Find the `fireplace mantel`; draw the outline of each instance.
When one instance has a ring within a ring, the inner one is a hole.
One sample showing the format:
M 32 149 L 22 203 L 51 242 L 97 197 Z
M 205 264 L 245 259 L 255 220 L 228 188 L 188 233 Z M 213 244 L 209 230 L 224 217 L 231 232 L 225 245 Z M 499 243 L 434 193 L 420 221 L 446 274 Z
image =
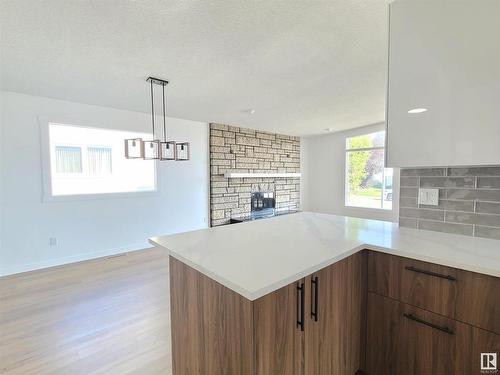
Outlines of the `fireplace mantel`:
M 297 178 L 301 177 L 301 173 L 268 173 L 264 172 L 260 173 L 256 172 L 255 173 L 247 172 L 244 173 L 240 172 L 227 172 L 223 175 L 227 178 Z

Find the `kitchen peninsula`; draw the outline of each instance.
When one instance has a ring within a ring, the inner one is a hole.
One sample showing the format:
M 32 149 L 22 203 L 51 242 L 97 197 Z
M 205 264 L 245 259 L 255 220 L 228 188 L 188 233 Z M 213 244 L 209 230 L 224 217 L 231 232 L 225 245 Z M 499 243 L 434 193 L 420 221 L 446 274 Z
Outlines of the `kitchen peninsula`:
M 269 219 L 152 238 L 151 244 L 169 250 L 170 270 L 173 367 L 174 374 L 352 374 L 362 370 L 369 374 L 472 373 L 477 369 L 480 353 L 500 351 L 500 241 L 402 228 L 393 223 L 314 213 L 304 212 Z M 425 355 L 427 368 L 419 368 Z

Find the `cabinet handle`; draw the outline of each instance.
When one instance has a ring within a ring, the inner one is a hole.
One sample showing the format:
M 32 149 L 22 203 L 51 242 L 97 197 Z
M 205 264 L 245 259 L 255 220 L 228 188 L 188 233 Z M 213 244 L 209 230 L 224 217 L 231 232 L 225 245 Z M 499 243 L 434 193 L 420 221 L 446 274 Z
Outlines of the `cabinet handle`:
M 319 283 L 319 279 L 318 277 L 314 277 L 311 281 L 311 297 L 312 295 L 311 304 L 311 319 L 314 319 L 314 321 L 318 321 L 318 295 Z
M 412 320 L 414 321 L 428 326 L 439 330 L 445 332 L 445 333 L 453 335 L 454 333 L 451 329 L 446 326 L 441 326 L 428 322 L 417 317 L 412 314 L 409 314 L 405 313 L 402 315 L 408 319 Z
M 300 331 L 304 331 L 304 310 L 305 298 L 304 287 L 304 283 L 299 284 L 301 285 L 297 285 L 297 327 L 300 327 Z
M 446 275 L 437 273 L 430 271 L 424 270 L 411 266 L 406 266 L 405 269 L 413 272 L 425 274 L 431 276 L 437 277 L 445 279 L 452 281 L 456 281 L 456 278 L 450 275 Z

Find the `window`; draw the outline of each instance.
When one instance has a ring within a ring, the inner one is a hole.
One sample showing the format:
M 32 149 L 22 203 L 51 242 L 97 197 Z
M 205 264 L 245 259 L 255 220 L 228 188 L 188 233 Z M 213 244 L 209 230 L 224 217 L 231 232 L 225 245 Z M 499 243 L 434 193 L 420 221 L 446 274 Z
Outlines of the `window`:
M 92 146 L 87 149 L 89 172 L 89 174 L 94 176 L 105 175 L 110 175 L 112 172 L 112 147 L 100 147 Z
M 393 192 L 392 188 L 393 182 L 393 170 L 389 168 L 384 168 L 385 152 L 384 148 L 385 138 L 385 130 L 368 134 L 346 138 L 346 185 L 345 202 L 346 206 L 369 208 L 384 209 L 391 210 L 392 206 Z
M 56 170 L 57 174 L 65 174 L 82 173 L 81 148 L 79 147 L 59 146 L 55 146 Z
M 70 125 L 54 123 L 48 123 L 48 142 L 50 161 L 50 196 L 67 196 L 135 192 L 150 192 L 156 190 L 156 177 L 155 162 L 138 159 L 124 159 L 124 139 L 133 138 L 151 138 L 151 134 Z

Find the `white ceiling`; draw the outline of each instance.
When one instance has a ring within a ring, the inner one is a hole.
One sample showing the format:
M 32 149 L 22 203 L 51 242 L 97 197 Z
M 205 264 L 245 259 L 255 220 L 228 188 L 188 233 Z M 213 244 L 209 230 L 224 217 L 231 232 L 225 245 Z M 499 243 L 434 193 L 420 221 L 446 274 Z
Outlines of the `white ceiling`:
M 324 133 L 325 128 L 340 130 L 383 121 L 385 106 L 387 43 L 387 2 L 382 0 L 141 0 L 0 0 L 2 88 L 6 90 L 137 111 L 149 112 L 148 87 L 144 80 L 150 75 L 171 80 L 169 87 L 169 116 L 204 121 L 226 123 L 297 135 Z M 251 108 L 256 110 L 253 116 L 244 111 Z

